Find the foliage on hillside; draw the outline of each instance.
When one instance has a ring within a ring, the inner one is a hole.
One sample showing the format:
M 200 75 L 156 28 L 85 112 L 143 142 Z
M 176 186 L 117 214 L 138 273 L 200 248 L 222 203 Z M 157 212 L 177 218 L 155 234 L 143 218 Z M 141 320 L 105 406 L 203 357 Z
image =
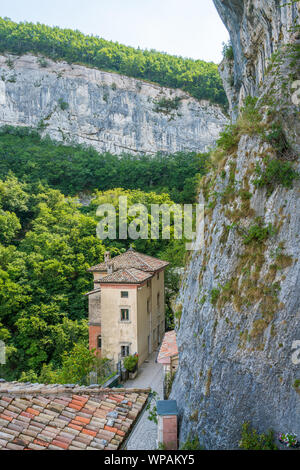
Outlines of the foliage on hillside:
M 78 31 L 56 27 L 50 27 L 42 24 L 24 23 L 16 23 L 6 18 L 0 18 L 0 52 L 9 52 L 17 54 L 22 54 L 30 52 L 48 57 L 55 60 L 65 60 L 70 63 L 78 63 L 104 70 L 116 72 L 136 78 L 154 82 L 160 85 L 175 88 L 180 88 L 188 92 L 197 99 L 206 99 L 227 107 L 227 100 L 216 64 L 174 56 L 154 50 L 143 50 L 130 47 L 94 36 L 87 36 Z M 41 57 L 40 62 L 40 67 L 47 67 L 47 61 Z
M 87 345 L 87 301 L 83 294 L 92 288 L 92 276 L 87 272 L 87 268 L 103 260 L 104 251 L 109 247 L 112 254 L 118 254 L 129 245 L 111 241 L 103 242 L 96 237 L 96 227 L 99 220 L 95 215 L 95 204 L 108 199 L 112 200 L 111 193 L 98 193 L 93 206 L 85 208 L 87 213 L 82 213 L 81 208 L 72 198 L 66 197 L 60 192 L 39 183 L 21 183 L 12 173 L 0 182 L 0 339 L 4 341 L 7 347 L 7 364 L 1 368 L 0 375 L 9 379 L 18 378 L 24 370 L 36 376 L 40 373 L 44 364 L 50 364 L 54 371 L 60 368 L 65 351 L 70 352 L 78 342 Z M 184 244 L 172 239 L 164 244 L 153 245 L 151 254 L 159 254 L 162 258 L 180 261 L 178 254 L 181 248 L 181 261 L 184 253 Z M 164 202 L 169 205 L 173 203 L 167 194 L 162 195 L 134 191 L 125 193 L 129 196 L 128 206 L 138 200 L 147 204 Z M 140 250 L 147 241 L 138 241 L 134 243 Z M 118 198 L 114 198 L 116 206 Z
M 29 183 L 41 181 L 52 187 L 72 196 L 85 191 L 91 192 L 96 189 L 105 190 L 116 188 L 133 189 L 143 189 L 144 191 L 169 192 L 171 197 L 175 202 L 184 203 L 194 202 L 196 197 L 199 179 L 206 171 L 207 154 L 199 154 L 191 152 L 179 152 L 173 155 L 167 155 L 157 154 L 153 156 L 141 156 L 126 154 L 121 157 L 108 153 L 100 154 L 91 147 L 65 145 L 52 141 L 48 138 L 42 139 L 37 131 L 27 128 L 17 128 L 5 126 L 0 129 L 0 178 L 5 177 L 11 170 L 20 179 Z

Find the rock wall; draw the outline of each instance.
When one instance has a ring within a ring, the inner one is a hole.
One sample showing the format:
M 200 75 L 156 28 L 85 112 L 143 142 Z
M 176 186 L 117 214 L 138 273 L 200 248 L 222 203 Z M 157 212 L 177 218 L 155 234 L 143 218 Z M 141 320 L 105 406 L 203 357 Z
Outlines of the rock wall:
M 240 440 L 242 424 L 248 421 L 261 433 L 271 428 L 276 432 L 295 432 L 300 440 L 300 361 L 295 360 L 296 345 L 300 343 L 300 219 L 299 180 L 295 181 L 290 190 L 277 183 L 270 194 L 265 187 L 257 188 L 254 183 L 257 176 L 255 169 L 257 164 L 264 168 L 263 157 L 280 158 L 283 166 L 289 158 L 288 154 L 278 157 L 277 150 L 258 133 L 245 130 L 236 147 L 203 182 L 204 194 L 206 198 L 204 245 L 200 250 L 191 252 L 191 260 L 186 269 L 179 297 L 177 301 L 179 365 L 172 388 L 171 398 L 176 399 L 180 414 L 180 442 L 198 436 L 201 445 L 208 449 L 236 449 Z M 235 56 L 234 69 L 235 83 L 231 97 L 236 104 L 247 94 L 256 94 L 259 98 L 257 106 L 263 117 L 262 126 L 269 133 L 274 122 L 280 122 L 290 143 L 293 155 L 291 159 L 294 169 L 300 171 L 299 158 L 299 101 L 292 100 L 293 84 L 300 66 L 285 45 L 290 42 L 297 46 L 297 34 L 287 33 L 293 18 L 299 26 L 299 3 L 279 9 L 279 1 L 215 0 L 216 5 L 231 34 Z M 266 239 L 260 242 L 246 244 L 244 238 L 258 221 L 265 227 L 273 227 Z M 264 60 L 277 47 L 282 47 L 281 59 L 274 68 L 264 69 Z
M 0 57 L 0 125 L 29 126 L 38 127 L 46 134 L 57 140 L 93 145 L 100 152 L 107 151 L 118 154 L 123 152 L 154 153 L 159 151 L 172 153 L 183 150 L 192 151 L 205 151 L 213 144 L 226 123 L 226 119 L 220 108 L 205 101 L 199 102 L 180 90 L 169 89 L 114 73 L 109 73 L 86 67 L 48 60 L 29 55 L 19 57 L 7 55 Z M 168 109 L 156 105 L 161 99 L 172 100 L 171 105 L 178 99 L 178 108 Z
M 299 20 L 299 2 L 292 3 L 288 1 L 260 0 L 214 0 L 215 5 L 223 21 L 229 32 L 235 58 L 233 68 L 231 62 L 225 59 L 220 66 L 220 72 L 222 76 L 226 93 L 231 104 L 234 118 L 245 96 L 256 95 L 265 78 L 268 60 L 281 44 L 295 41 L 296 37 L 293 27 Z

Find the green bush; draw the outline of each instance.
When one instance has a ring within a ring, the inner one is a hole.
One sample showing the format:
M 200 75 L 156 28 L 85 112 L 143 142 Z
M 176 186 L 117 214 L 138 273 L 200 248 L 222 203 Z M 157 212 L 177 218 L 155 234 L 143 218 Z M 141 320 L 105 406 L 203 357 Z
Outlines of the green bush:
M 155 106 L 154 110 L 157 112 L 170 113 L 171 111 L 175 111 L 178 110 L 181 104 L 181 98 L 179 97 L 174 97 L 176 98 L 172 99 L 163 98 L 155 102 Z
M 266 226 L 263 225 L 263 222 L 261 218 L 257 218 L 256 221 L 257 223 L 251 226 L 243 237 L 245 245 L 246 244 L 248 244 L 254 241 L 254 242 L 258 242 L 260 243 L 267 239 L 268 237 L 273 236 L 276 232 L 274 226 L 270 223 Z
M 172 387 L 175 377 L 176 372 L 172 372 L 174 371 L 166 373 L 165 378 L 165 393 L 166 399 L 168 399 L 172 389 Z
M 254 122 L 258 123 L 262 121 L 262 116 L 259 111 L 257 107 L 258 98 L 254 96 L 247 96 L 244 100 L 243 105 L 240 112 L 244 119 L 245 119 L 253 123 Z
M 220 290 L 216 288 L 213 288 L 211 291 L 211 301 L 212 305 L 216 305 L 217 302 L 219 298 L 220 294 Z
M 68 103 L 66 103 L 61 97 L 58 101 L 58 103 L 61 109 L 61 110 L 65 111 L 64 110 L 68 109 L 69 106 Z
M 203 447 L 200 445 L 198 436 L 192 438 L 189 436 L 187 440 L 183 443 L 180 446 L 180 450 L 203 450 Z
M 125 357 L 123 362 L 124 366 L 127 371 L 132 372 L 135 370 L 138 363 L 138 356 L 136 355 L 130 355 L 126 357 Z
M 239 142 L 240 137 L 239 137 L 236 124 L 229 124 L 225 127 L 224 131 L 220 132 L 220 135 L 217 141 L 217 146 L 226 152 L 228 152 L 236 148 Z
M 232 44 L 230 40 L 228 43 L 224 43 L 223 41 L 223 57 L 231 61 L 235 60 L 234 59 L 234 54 Z
M 262 121 L 262 117 L 257 106 L 258 98 L 249 96 L 245 98 L 245 99 L 236 123 L 231 123 L 225 127 L 224 131 L 221 132 L 219 138 L 216 143 L 217 144 L 216 148 L 213 152 L 212 159 L 217 160 L 224 157 L 226 153 L 234 152 L 237 149 L 241 136 L 246 134 L 251 135 L 257 134 L 261 135 L 263 131 Z
M 294 388 L 296 389 L 300 389 L 300 379 L 296 379 L 294 382 Z
M 264 169 L 257 163 L 255 171 L 258 177 L 253 181 L 254 185 L 259 188 L 263 187 L 267 187 L 268 196 L 270 195 L 278 185 L 282 185 L 284 187 L 288 189 L 292 188 L 294 179 L 299 178 L 299 173 L 295 171 L 290 162 L 284 162 L 277 159 L 269 159 L 268 157 L 265 159 L 266 165 Z
M 254 429 L 251 427 L 249 422 L 245 422 L 242 426 L 242 435 L 241 439 L 239 443 L 239 447 L 244 450 L 278 450 L 278 448 L 275 444 L 274 439 L 274 432 L 270 429 L 265 435 L 264 433 L 260 434 Z
M 280 155 L 282 155 L 291 148 L 287 140 L 281 125 L 280 123 L 273 123 L 271 127 L 271 131 L 269 133 L 265 133 L 265 140 L 271 144 L 279 154 Z

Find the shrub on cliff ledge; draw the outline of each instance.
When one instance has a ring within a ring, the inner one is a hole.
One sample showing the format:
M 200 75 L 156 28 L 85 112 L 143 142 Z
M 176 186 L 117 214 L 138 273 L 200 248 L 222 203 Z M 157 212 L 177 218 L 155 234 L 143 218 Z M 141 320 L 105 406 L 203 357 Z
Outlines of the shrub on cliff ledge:
M 199 441 L 198 436 L 192 438 L 189 436 L 187 440 L 183 443 L 181 444 L 180 449 L 181 450 L 204 450 L 204 448 L 200 445 Z
M 275 233 L 275 229 L 271 223 L 270 223 L 266 226 L 263 225 L 263 222 L 261 218 L 256 218 L 256 224 L 252 225 L 248 230 L 247 234 L 244 235 L 244 242 L 246 245 L 252 242 L 253 241 L 258 242 L 262 242 L 268 238 L 270 236 L 274 235 Z
M 211 157 L 214 162 L 218 162 L 231 153 L 237 150 L 239 142 L 242 136 L 246 134 L 251 135 L 259 134 L 263 135 L 264 126 L 262 123 L 262 116 L 257 106 L 258 99 L 255 97 L 248 96 L 244 101 L 243 107 L 241 108 L 239 116 L 236 123 L 231 123 L 225 127 L 224 131 L 220 133 L 220 137 L 217 141 L 217 146 L 213 151 Z
M 284 162 L 277 159 L 270 159 L 268 157 L 265 159 L 266 165 L 263 170 L 258 163 L 255 170 L 257 177 L 253 182 L 256 187 L 260 188 L 267 187 L 267 194 L 270 195 L 279 184 L 288 189 L 292 188 L 294 179 L 299 178 L 299 175 L 297 171 L 295 171 L 290 162 Z
M 242 436 L 239 442 L 239 447 L 244 450 L 278 450 L 278 448 L 274 442 L 274 432 L 270 429 L 265 435 L 264 433 L 260 434 L 254 429 L 250 427 L 250 422 L 245 422 L 242 426 Z
M 234 60 L 234 56 L 233 47 L 231 41 L 228 41 L 228 43 L 223 42 L 223 47 L 222 54 L 223 52 L 223 57 L 230 61 L 232 61 Z

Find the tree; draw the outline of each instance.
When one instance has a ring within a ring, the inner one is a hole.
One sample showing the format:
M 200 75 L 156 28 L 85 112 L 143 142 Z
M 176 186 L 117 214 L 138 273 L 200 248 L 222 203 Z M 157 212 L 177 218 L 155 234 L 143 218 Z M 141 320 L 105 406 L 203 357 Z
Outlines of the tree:
M 62 357 L 62 366 L 60 371 L 59 376 L 60 383 L 76 383 L 85 384 L 88 375 L 96 364 L 96 359 L 94 351 L 90 351 L 85 345 L 81 344 L 76 344 L 73 349 L 69 352 L 65 352 Z

